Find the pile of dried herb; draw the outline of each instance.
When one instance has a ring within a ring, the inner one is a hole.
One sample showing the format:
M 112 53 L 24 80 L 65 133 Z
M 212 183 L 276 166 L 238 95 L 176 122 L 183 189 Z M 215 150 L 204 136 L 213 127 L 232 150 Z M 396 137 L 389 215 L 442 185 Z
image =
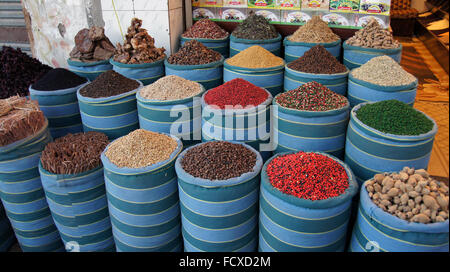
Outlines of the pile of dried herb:
M 238 25 L 232 33 L 234 37 L 242 39 L 257 40 L 265 40 L 277 38 L 279 35 L 274 26 L 270 24 L 268 20 L 262 16 L 257 15 L 252 12 L 242 23 Z

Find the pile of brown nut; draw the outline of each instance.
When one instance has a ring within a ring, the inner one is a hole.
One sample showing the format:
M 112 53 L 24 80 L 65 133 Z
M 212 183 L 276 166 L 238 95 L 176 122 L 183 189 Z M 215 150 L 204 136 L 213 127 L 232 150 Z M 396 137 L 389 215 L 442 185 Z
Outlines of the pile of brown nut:
M 103 27 L 94 26 L 89 29 L 86 28 L 79 31 L 75 37 L 75 46 L 70 53 L 71 60 L 79 61 L 84 62 L 92 62 L 110 59 L 113 56 L 115 49 L 111 42 L 105 35 Z
M 442 182 L 437 181 L 430 177 L 426 170 L 422 169 L 416 170 L 414 168 L 404 167 L 402 171 L 395 173 L 376 174 L 373 179 L 369 180 L 364 184 L 369 196 L 376 205 L 385 211 L 400 218 L 411 222 L 424 223 L 428 223 L 443 222 L 448 220 L 449 212 L 448 208 L 449 202 L 449 187 Z
M 131 26 L 128 28 L 126 36 L 125 35 L 126 40 L 123 45 L 117 43 L 117 49 L 114 55 L 114 61 L 126 64 L 132 64 L 151 63 L 162 59 L 166 56 L 164 48 L 156 48 L 154 39 L 148 34 L 146 29 L 142 28 L 142 20 L 137 18 L 133 18 L 131 22 Z
M 398 48 L 400 44 L 393 36 L 388 30 L 382 28 L 379 24 L 376 19 L 371 19 L 368 23 L 364 28 L 359 30 L 350 38 L 345 42 L 349 45 L 369 48 L 384 49 L 389 49 Z

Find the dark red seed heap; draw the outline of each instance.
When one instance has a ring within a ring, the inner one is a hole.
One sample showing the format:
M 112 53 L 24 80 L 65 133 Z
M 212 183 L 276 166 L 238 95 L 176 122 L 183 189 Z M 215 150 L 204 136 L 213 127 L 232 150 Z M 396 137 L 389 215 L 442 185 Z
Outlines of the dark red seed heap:
M 344 167 L 334 160 L 327 156 L 315 153 L 306 153 L 301 151 L 297 153 L 280 156 L 273 159 L 267 166 L 267 174 L 272 185 L 283 193 L 310 200 L 322 200 L 338 196 L 344 193 L 349 186 L 348 177 Z
M 348 100 L 343 96 L 332 91 L 321 84 L 313 81 L 305 84 L 295 89 L 281 94 L 276 97 L 276 101 L 280 106 L 292 109 L 307 111 L 325 111 L 343 108 L 348 104 Z
M 343 73 L 347 71 L 347 68 L 342 64 L 327 50 L 321 45 L 316 45 L 304 53 L 305 54 L 301 57 L 288 64 L 288 67 L 294 70 L 303 72 L 307 73 L 318 74 L 330 74 Z
M 227 82 L 222 85 L 208 91 L 205 97 L 205 102 L 209 105 L 214 105 L 219 107 L 224 110 L 226 105 L 236 106 L 239 105 L 243 107 L 253 106 L 257 106 L 267 100 L 269 95 L 264 89 L 260 88 L 245 80 L 240 78 L 237 78 Z
M 228 32 L 223 29 L 215 23 L 212 21 L 208 19 L 202 19 L 198 21 L 192 26 L 192 27 L 185 32 L 184 32 L 182 36 L 188 38 L 193 38 L 214 39 L 222 39 L 227 37 L 228 36 Z

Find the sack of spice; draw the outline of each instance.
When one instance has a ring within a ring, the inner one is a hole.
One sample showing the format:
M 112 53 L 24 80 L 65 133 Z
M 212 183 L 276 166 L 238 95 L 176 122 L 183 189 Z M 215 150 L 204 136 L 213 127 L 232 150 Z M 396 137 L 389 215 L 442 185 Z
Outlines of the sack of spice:
M 286 62 L 290 62 L 300 57 L 313 46 L 320 44 L 334 56 L 339 59 L 341 50 L 341 38 L 333 32 L 326 21 L 325 23 L 318 15 L 312 17 L 312 19 L 308 20 L 305 25 L 299 27 L 292 35 L 285 38 L 283 42 L 285 49 L 285 58 Z
M 140 128 L 152 131 L 166 133 L 176 136 L 182 140 L 184 146 L 190 146 L 201 138 L 201 107 L 200 98 L 206 89 L 201 84 L 174 75 L 170 75 L 162 78 L 150 85 L 144 87 L 136 94 L 137 100 L 137 106 L 139 117 Z
M 371 178 L 377 173 L 399 171 L 405 166 L 413 167 L 417 169 L 426 169 L 429 162 L 433 146 L 434 138 L 437 132 L 437 125 L 430 117 L 406 104 L 397 100 L 384 100 L 386 101 L 361 103 L 353 107 L 350 116 L 350 121 L 347 132 L 345 159 L 346 163 L 351 167 L 360 183 Z
M 194 39 L 200 42 L 207 47 L 214 50 L 218 52 L 226 59 L 229 55 L 229 33 L 223 29 L 218 25 L 214 22 L 208 19 L 202 19 L 194 23 L 194 25 L 183 33 L 180 38 L 181 46 L 186 42 Z
M 367 25 L 362 29 L 357 31 L 354 36 L 345 41 L 343 45 L 344 51 L 344 55 L 343 57 L 344 63 L 350 70 L 358 67 L 369 61 L 371 59 L 375 57 L 385 55 L 389 56 L 399 63 L 401 62 L 402 45 L 394 39 L 393 35 L 387 30 L 382 28 L 376 19 L 371 19 Z
M 269 51 L 260 46 L 255 45 L 246 49 L 232 57 L 225 60 L 224 67 L 224 82 L 239 78 L 246 80 L 259 87 L 267 89 L 273 96 L 283 91 L 284 69 L 285 63 L 283 59 L 274 55 Z
M 50 213 L 37 169 L 40 155 L 46 144 L 52 140 L 48 127 L 48 122 L 35 101 L 19 96 L 0 100 L 0 196 L 22 251 L 26 252 L 35 251 L 43 252 L 54 251 L 63 251 L 64 247 Z
M 285 91 L 294 89 L 307 82 L 315 81 L 322 84 L 331 90 L 342 95 L 347 95 L 347 86 L 349 70 L 334 57 L 326 48 L 321 45 L 314 45 L 299 58 L 286 65 L 285 69 L 284 86 Z
M 271 251 L 286 252 L 313 251 L 326 252 L 345 251 L 346 236 L 351 210 L 352 198 L 358 193 L 358 186 L 350 169 L 346 164 L 332 156 L 323 153 L 298 151 L 294 152 L 277 154 L 265 163 L 261 172 L 259 233 L 260 243 L 260 251 L 267 252 Z
M 77 133 L 83 131 L 79 107 L 76 95 L 77 90 L 88 83 L 87 79 L 63 68 L 56 68 L 49 71 L 29 88 L 31 99 L 38 101 L 40 109 L 48 119 L 49 123 L 49 128 L 53 138 L 58 138 L 69 133 Z
M 349 251 L 358 252 L 364 252 L 368 250 L 371 241 L 377 241 L 376 245 L 372 243 L 372 249 L 381 252 L 449 252 L 449 222 L 448 218 L 449 190 L 447 185 L 432 178 L 426 170 L 412 168 L 405 166 L 400 172 L 386 173 L 379 173 L 365 182 L 361 188 L 359 210 L 354 228 Z
M 114 56 L 110 61 L 115 71 L 129 78 L 139 80 L 145 85 L 151 84 L 158 79 L 164 76 L 164 59 L 166 58 L 165 49 L 156 47 L 154 38 L 149 35 L 146 29 L 142 28 L 142 20 L 137 18 L 133 18 L 125 36 L 125 41 L 123 45 L 118 44 Z
M 316 82 L 309 82 L 295 89 L 285 92 L 276 96 L 273 102 L 275 109 L 273 118 L 277 118 L 275 122 L 276 126 L 273 133 L 276 134 L 278 141 L 275 153 L 298 151 L 318 151 L 327 153 L 342 159 L 344 158 L 344 152 L 346 136 L 346 131 L 349 118 L 350 106 L 347 98 L 342 95 L 333 92 L 321 84 Z
M 219 86 L 223 81 L 223 63 L 224 59 L 221 54 L 207 47 L 197 40 L 190 40 L 185 43 L 175 54 L 173 54 L 164 62 L 166 75 L 174 75 L 193 81 L 200 83 L 206 89 L 210 89 Z
M 257 247 L 259 176 L 263 162 L 259 153 L 248 145 L 239 143 L 222 141 L 214 141 L 196 145 L 187 149 L 181 153 L 176 162 L 175 169 L 178 177 L 179 195 L 182 220 L 182 229 L 185 251 L 190 252 L 198 251 L 217 252 L 249 252 L 256 251 Z
M 416 77 L 404 70 L 400 64 L 388 56 L 379 56 L 371 59 L 366 63 L 359 67 L 354 69 L 349 73 L 348 88 L 348 95 L 351 106 L 366 102 L 371 102 L 394 99 L 404 102 L 412 106 L 415 101 L 418 85 L 418 81 Z
M 256 86 L 249 82 L 240 78 L 236 78 L 216 88 L 208 90 L 202 97 L 202 138 L 205 140 L 219 140 L 245 142 L 261 152 L 263 159 L 267 159 L 272 155 L 271 151 L 263 151 L 261 146 L 270 141 L 270 105 L 272 101 L 272 96 L 269 91 Z
M 176 136 L 139 129 L 110 143 L 102 154 L 101 159 L 104 166 L 105 183 L 109 204 L 110 215 L 117 251 L 126 252 L 134 252 L 138 251 L 147 252 L 156 251 L 161 252 L 182 251 L 181 224 L 176 173 L 174 168 L 175 160 L 183 148 L 182 142 Z
M 252 11 L 246 19 L 237 26 L 230 36 L 230 57 L 232 57 L 245 49 L 255 45 L 258 45 L 273 53 L 274 55 L 279 56 L 281 55 L 281 43 L 282 37 L 275 28 L 267 19 L 260 15 L 257 15 Z
M 103 168 L 99 157 L 109 142 L 105 134 L 98 132 L 88 132 L 67 135 L 47 144 L 42 153 L 39 165 L 39 171 L 44 191 L 55 223 L 67 248 L 73 241 L 79 245 L 79 252 L 96 252 L 115 251 L 104 183 Z
M 69 69 L 80 76 L 93 80 L 99 75 L 104 72 L 112 69 L 112 65 L 109 63 L 109 59 L 113 56 L 115 50 L 114 46 L 104 32 L 105 31 L 103 27 L 94 26 L 88 29 L 84 28 L 79 31 L 74 38 L 75 45 L 70 53 L 70 57 L 67 61 Z
M 130 79 L 112 70 L 102 74 L 93 81 L 77 91 L 77 95 L 83 127 L 85 132 L 90 131 L 96 131 L 104 133 L 112 140 L 127 134 L 139 127 L 136 99 L 136 93 L 144 85 L 139 81 Z
M 7 252 L 14 242 L 15 240 L 15 236 L 5 212 L 1 200 L 0 202 L 0 252 Z

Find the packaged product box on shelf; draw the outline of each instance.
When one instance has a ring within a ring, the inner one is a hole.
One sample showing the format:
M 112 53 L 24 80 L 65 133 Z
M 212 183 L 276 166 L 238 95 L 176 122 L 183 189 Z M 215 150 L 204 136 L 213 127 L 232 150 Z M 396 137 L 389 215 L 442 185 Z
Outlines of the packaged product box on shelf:
M 359 14 L 355 14 L 356 18 L 356 26 L 359 27 L 365 27 L 365 25 L 369 22 L 371 18 L 375 18 L 381 26 L 385 29 L 389 27 L 389 16 L 385 16 L 381 15 L 379 16 L 369 15 Z
M 220 10 L 219 18 L 225 20 L 236 20 L 240 21 L 241 20 L 245 20 L 247 17 L 247 9 L 245 8 L 224 8 Z
M 275 8 L 275 0 L 248 0 L 248 7 L 251 8 Z
M 215 19 L 217 18 L 216 13 L 216 8 L 197 8 L 193 9 L 193 16 L 192 16 L 194 20 L 205 19 Z
M 330 27 L 337 27 L 344 26 L 342 27 L 349 26 L 355 26 L 356 24 L 354 18 L 355 16 L 352 14 L 347 14 L 331 13 L 327 13 L 322 16 L 322 20 L 326 22 L 327 22 Z
M 331 0 L 330 2 L 330 6 L 329 10 L 333 12 L 358 12 L 359 10 L 360 4 L 360 0 Z
M 261 10 L 256 10 L 255 13 L 256 15 L 260 15 L 264 17 L 271 22 L 281 22 L 281 14 L 280 10 L 267 10 L 263 9 Z
M 298 24 L 304 24 L 309 20 L 311 19 L 311 16 L 303 12 L 297 11 L 283 10 L 285 11 L 281 11 L 282 15 L 282 21 L 283 23 Z
M 324 10 L 328 11 L 330 6 L 330 0 L 302 0 L 301 3 L 301 10 L 306 10 L 304 11 L 313 10 Z
M 284 9 L 299 10 L 300 8 L 300 6 L 301 0 L 276 0 L 276 8 L 280 9 Z
M 196 7 L 200 6 L 200 4 L 201 0 L 192 0 L 192 7 Z
M 374 14 L 385 15 L 389 15 L 390 11 L 390 6 L 391 0 L 361 0 L 360 3 L 360 13 Z
M 247 0 L 223 0 L 223 7 L 239 7 L 246 8 L 247 6 Z

